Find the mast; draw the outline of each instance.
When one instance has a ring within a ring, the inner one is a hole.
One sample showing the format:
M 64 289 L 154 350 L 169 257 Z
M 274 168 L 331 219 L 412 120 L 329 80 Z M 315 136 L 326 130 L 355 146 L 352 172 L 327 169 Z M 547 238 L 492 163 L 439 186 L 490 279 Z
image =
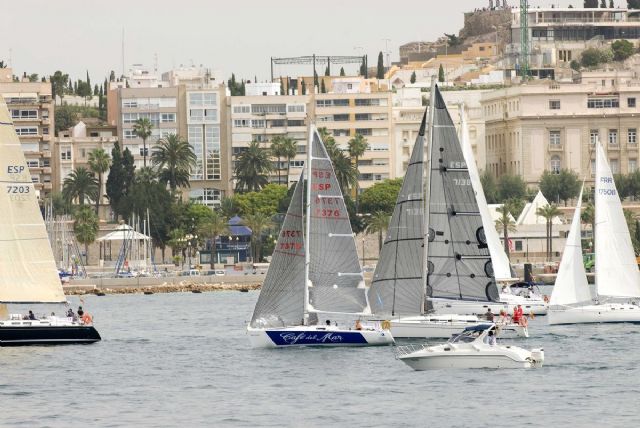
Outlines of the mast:
M 309 291 L 308 288 L 310 279 L 309 278 L 309 271 L 311 262 L 308 241 L 310 234 L 311 185 L 311 168 L 313 139 L 315 131 L 315 127 L 313 123 L 310 124 L 309 137 L 307 147 L 307 158 L 305 167 L 307 178 L 306 198 L 305 217 L 305 232 L 304 237 L 305 263 L 304 282 L 303 325 L 307 325 L 308 317 Z
M 433 132 L 435 96 L 435 89 L 436 85 L 435 76 L 432 76 L 429 110 L 429 136 L 427 142 L 427 149 L 425 155 L 427 158 L 427 166 L 424 170 L 426 175 L 425 182 L 423 208 L 424 212 L 423 219 L 424 223 L 423 228 L 423 266 L 422 271 L 423 279 L 422 314 L 427 313 L 427 299 L 428 295 L 427 291 L 428 287 L 428 258 L 429 224 L 429 206 L 431 181 L 430 178 L 432 166 L 432 157 L 431 152 L 433 144 Z
M 598 267 L 598 263 L 597 259 L 595 259 L 597 243 L 596 237 L 596 233 L 598 226 L 598 224 L 595 212 L 594 213 L 594 218 L 593 227 L 594 227 L 592 232 L 593 236 L 593 256 L 595 260 L 594 266 L 595 290 L 596 293 L 595 298 L 596 302 L 599 302 L 599 284 Z M 595 158 L 596 162 L 594 174 L 596 181 L 594 187 L 594 210 L 596 210 L 596 204 L 598 188 L 599 172 L 599 157 L 600 142 L 596 140 L 595 148 L 596 154 Z

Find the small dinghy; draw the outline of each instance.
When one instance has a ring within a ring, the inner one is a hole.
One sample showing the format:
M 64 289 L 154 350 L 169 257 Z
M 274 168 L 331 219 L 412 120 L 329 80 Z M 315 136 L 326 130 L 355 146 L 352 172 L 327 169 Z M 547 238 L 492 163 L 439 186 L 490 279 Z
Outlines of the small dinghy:
M 467 328 L 461 333 L 454 336 L 445 344 L 433 346 L 417 346 L 413 345 L 405 346 L 397 346 L 396 351 L 396 357 L 415 370 L 422 370 L 446 368 L 533 368 L 542 367 L 544 360 L 544 354 L 543 349 L 534 349 L 530 351 L 519 347 L 506 345 L 498 345 L 495 340 L 497 326 L 493 324 L 484 324 Z

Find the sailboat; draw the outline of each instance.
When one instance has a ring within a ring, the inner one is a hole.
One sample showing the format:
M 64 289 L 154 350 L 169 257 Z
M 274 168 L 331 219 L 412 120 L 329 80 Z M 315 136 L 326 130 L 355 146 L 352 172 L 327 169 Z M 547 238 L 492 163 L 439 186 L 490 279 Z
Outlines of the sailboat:
M 357 323 L 347 329 L 327 320 L 323 323 L 318 322 L 318 314 L 343 314 L 361 316 L 370 314 L 363 275 L 357 255 L 356 246 L 345 203 L 328 154 L 314 126 L 311 125 L 308 147 L 308 157 L 305 166 L 307 182 L 306 204 L 303 171 L 296 185 L 252 318 L 246 330 L 252 346 L 265 348 L 303 346 L 358 346 L 389 345 L 395 342 L 391 332 L 375 323 Z
M 0 192 L 0 209 L 3 214 L 3 220 L 0 226 L 0 317 L 5 319 L 0 319 L 0 346 L 46 344 L 90 343 L 100 340 L 100 335 L 92 325 L 64 317 L 49 316 L 38 319 L 23 319 L 22 315 L 9 313 L 7 304 L 62 303 L 66 302 L 42 215 L 39 208 L 34 188 L 21 146 L 12 123 L 5 102 L 0 102 L 0 178 L 3 188 Z
M 640 275 L 618 192 L 603 149 L 598 141 L 596 147 L 595 222 L 595 276 L 597 295 L 593 301 L 583 263 L 580 238 L 580 218 L 581 194 L 578 202 L 552 294 L 548 316 L 548 324 L 632 322 L 640 323 L 640 307 L 637 302 L 640 297 Z
M 431 94 L 429 130 L 428 166 L 425 168 L 424 152 L 426 121 L 425 112 L 390 223 L 388 231 L 372 281 L 369 298 L 375 317 L 389 317 L 393 337 L 432 338 L 449 337 L 467 327 L 484 323 L 476 315 L 462 316 L 443 310 L 433 311 L 431 304 L 445 298 L 447 302 L 458 300 L 488 305 L 497 303 L 498 291 L 491 267 L 491 261 L 476 199 L 467 167 L 455 129 L 437 86 L 433 84 Z M 521 326 L 516 326 L 525 336 L 527 330 Z M 425 169 L 429 186 L 425 189 Z

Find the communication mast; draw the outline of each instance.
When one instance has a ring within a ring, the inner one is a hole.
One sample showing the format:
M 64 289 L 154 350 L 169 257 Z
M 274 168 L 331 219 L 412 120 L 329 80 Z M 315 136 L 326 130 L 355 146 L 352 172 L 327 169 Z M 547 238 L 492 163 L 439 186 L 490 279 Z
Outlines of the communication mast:
M 528 14 L 528 0 L 520 0 L 520 29 L 521 33 L 520 38 L 520 65 L 521 75 L 523 79 L 527 79 L 530 75 L 529 62 L 529 58 L 530 54 L 529 49 L 529 37 Z

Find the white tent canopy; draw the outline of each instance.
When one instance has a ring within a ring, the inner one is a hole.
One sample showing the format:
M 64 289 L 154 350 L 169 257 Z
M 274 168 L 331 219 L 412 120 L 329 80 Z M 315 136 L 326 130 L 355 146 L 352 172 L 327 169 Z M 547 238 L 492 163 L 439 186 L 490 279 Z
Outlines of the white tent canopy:
M 128 240 L 150 240 L 151 238 L 146 235 L 136 231 L 130 226 L 126 224 L 121 224 L 113 231 L 102 237 L 97 239 L 96 241 L 103 242 L 103 241 Z
M 540 190 L 537 194 L 532 203 L 527 203 L 524 208 L 517 220 L 516 225 L 523 225 L 546 224 L 546 219 L 543 217 L 536 214 L 537 210 L 549 204 L 549 203 Z M 552 219 L 552 224 L 557 225 L 562 224 L 562 220 L 557 216 Z

